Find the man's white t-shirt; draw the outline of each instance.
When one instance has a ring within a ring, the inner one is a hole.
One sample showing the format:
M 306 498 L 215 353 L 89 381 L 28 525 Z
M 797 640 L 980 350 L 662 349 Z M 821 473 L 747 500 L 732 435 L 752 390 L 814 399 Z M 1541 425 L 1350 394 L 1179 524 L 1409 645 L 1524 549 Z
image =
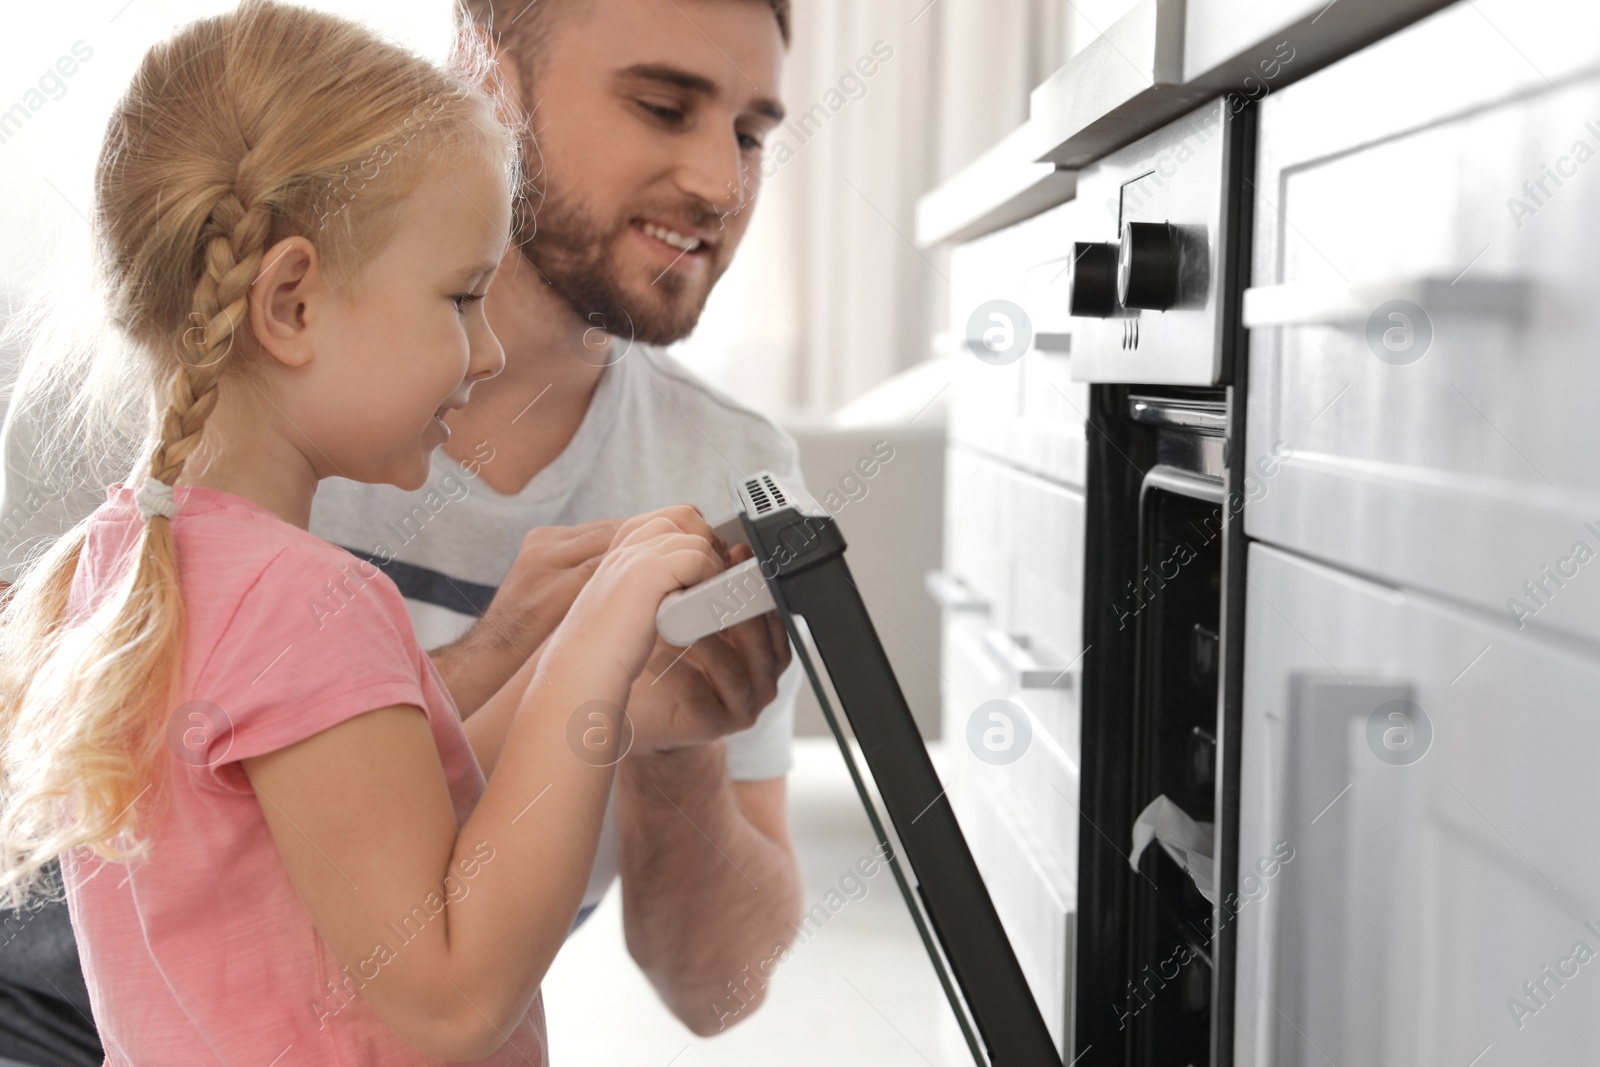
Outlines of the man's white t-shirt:
M 477 620 L 509 570 L 526 533 L 533 528 L 633 515 L 672 504 L 694 503 L 714 524 L 736 511 L 728 481 L 765 469 L 799 480 L 798 449 L 793 439 L 771 421 L 713 389 L 660 349 L 636 343 L 603 370 L 580 428 L 561 454 L 515 495 L 501 495 L 440 448 L 432 452 L 430 479 L 416 492 L 333 477 L 323 480 L 313 500 L 309 531 L 383 568 L 403 593 L 422 648 L 431 649 L 457 641 Z M 67 466 L 61 456 L 37 456 L 38 428 L 14 410 L 6 418 L 4 482 L 0 484 L 0 581 L 13 582 L 23 565 L 105 501 L 105 488 L 52 475 Z M 733 780 L 758 780 L 784 776 L 792 765 L 791 740 L 800 667 L 793 661 L 780 679 L 778 696 L 749 729 L 727 737 L 728 767 Z M 618 874 L 614 793 L 578 922 L 586 919 Z M 486 444 L 468 461 L 477 469 L 495 462 Z M 101 462 L 87 469 L 127 470 Z M 539 418 L 536 403 L 521 418 Z

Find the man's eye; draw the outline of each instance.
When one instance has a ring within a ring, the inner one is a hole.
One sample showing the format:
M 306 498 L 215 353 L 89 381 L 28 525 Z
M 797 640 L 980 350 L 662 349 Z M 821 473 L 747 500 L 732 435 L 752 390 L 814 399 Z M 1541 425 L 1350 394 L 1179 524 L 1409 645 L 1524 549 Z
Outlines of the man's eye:
M 740 133 L 739 136 L 739 142 L 742 149 L 749 151 L 761 151 L 763 148 L 763 143 L 761 139 L 752 135 Z
M 646 101 L 639 101 L 640 106 L 657 118 L 667 123 L 677 123 L 682 121 L 684 114 L 682 110 L 672 107 L 653 104 Z

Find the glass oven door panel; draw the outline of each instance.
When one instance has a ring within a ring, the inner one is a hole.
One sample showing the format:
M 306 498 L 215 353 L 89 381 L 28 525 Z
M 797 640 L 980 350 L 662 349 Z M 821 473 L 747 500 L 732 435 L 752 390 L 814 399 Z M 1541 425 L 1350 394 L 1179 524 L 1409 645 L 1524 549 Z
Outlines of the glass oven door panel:
M 1128 590 L 1122 618 L 1138 632 L 1132 777 L 1135 812 L 1163 796 L 1200 827 L 1210 858 L 1217 856 L 1215 806 L 1220 668 L 1221 542 L 1221 484 L 1157 467 L 1147 474 L 1140 504 L 1140 581 Z M 1141 1067 L 1206 1061 L 1211 1043 L 1211 998 L 1216 948 L 1213 906 L 1192 877 L 1157 843 L 1146 849 L 1130 888 L 1130 967 L 1135 985 L 1119 1010 L 1128 1013 L 1128 1061 Z

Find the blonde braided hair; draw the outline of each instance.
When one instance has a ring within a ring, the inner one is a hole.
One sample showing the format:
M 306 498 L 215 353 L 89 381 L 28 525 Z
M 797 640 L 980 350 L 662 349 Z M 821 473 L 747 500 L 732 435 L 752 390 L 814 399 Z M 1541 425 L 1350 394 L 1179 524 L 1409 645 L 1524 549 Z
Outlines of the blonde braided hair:
M 516 112 L 480 36 L 462 33 L 444 70 L 335 16 L 269 0 L 243 0 L 234 12 L 193 22 L 148 52 L 109 121 L 95 176 L 94 234 L 107 318 L 125 337 L 153 407 L 144 488 L 169 491 L 200 442 L 225 377 L 251 374 L 257 353 L 247 323 L 251 287 L 274 243 L 298 234 L 313 242 L 333 286 L 349 280 L 393 234 L 405 198 L 450 149 L 476 146 L 504 164 L 507 190 L 520 189 Z M 51 546 L 0 598 L 0 896 L 14 907 L 24 904 L 50 862 L 82 845 L 106 859 L 128 860 L 149 848 L 136 834 L 158 817 L 143 798 L 182 765 L 167 748 L 179 706 L 186 624 L 172 521 L 164 511 L 150 514 L 120 578 L 96 589 L 97 601 L 68 601 L 88 531 L 87 519 Z M 49 354 L 29 351 L 32 378 L 50 379 Z M 79 400 L 114 375 L 87 375 L 73 396 Z M 112 410 L 102 384 L 81 410 Z M 343 182 L 338 212 L 325 211 L 326 191 Z M 351 194 L 350 168 L 359 168 L 358 196 Z M 60 375 L 74 372 L 63 356 Z
M 263 261 L 272 224 L 271 206 L 263 201 L 248 209 L 231 190 L 213 208 L 201 234 L 205 268 L 194 293 L 193 325 L 182 334 L 179 359 L 170 377 L 167 406 L 148 476 L 171 486 L 182 471 L 189 454 L 198 446 L 204 423 L 216 406 L 219 387 L 234 345 L 234 334 L 247 313 L 250 287 Z

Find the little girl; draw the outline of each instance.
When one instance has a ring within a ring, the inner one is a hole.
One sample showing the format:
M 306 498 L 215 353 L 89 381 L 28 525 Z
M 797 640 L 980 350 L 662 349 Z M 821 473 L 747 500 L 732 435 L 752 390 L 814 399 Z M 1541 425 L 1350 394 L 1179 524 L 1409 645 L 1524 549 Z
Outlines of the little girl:
M 145 462 L 7 592 L 0 618 L 0 892 L 20 906 L 57 857 L 108 1065 L 405 1065 L 457 1060 L 543 1065 L 547 1057 L 539 984 L 574 919 L 590 871 L 622 734 L 621 705 L 654 644 L 654 614 L 663 596 L 720 570 L 720 544 L 693 508 L 670 508 L 625 522 L 563 622 L 508 686 L 464 722 L 413 632 L 399 591 L 387 576 L 306 531 L 317 481 L 333 475 L 418 489 L 449 430 L 439 416 L 504 364 L 480 304 L 505 248 L 521 172 L 487 57 L 468 42 L 444 72 L 342 20 L 270 0 L 244 0 L 234 13 L 196 22 L 148 53 L 110 120 L 95 178 L 95 233 L 112 319 L 134 344 L 157 416 Z

